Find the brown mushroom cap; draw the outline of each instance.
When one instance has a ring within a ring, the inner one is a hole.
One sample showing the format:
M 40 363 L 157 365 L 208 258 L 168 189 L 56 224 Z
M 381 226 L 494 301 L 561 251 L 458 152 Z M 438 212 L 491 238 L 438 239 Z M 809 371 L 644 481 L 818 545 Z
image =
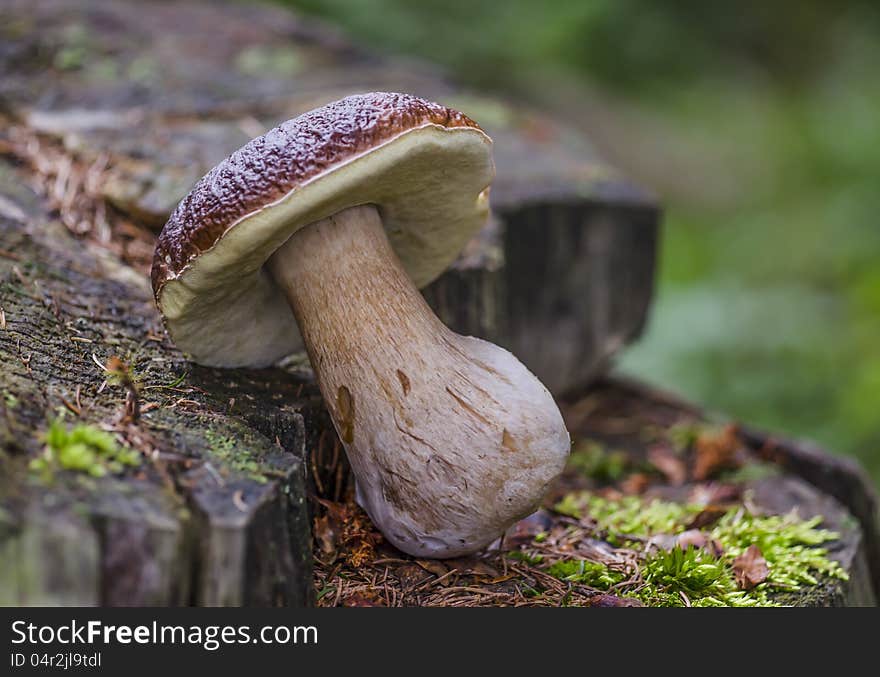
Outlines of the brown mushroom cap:
M 494 175 L 490 140 L 475 122 L 458 112 L 407 94 L 371 93 L 347 97 L 288 121 L 253 140 L 211 170 L 178 205 L 159 236 L 152 269 L 153 290 L 168 329 L 178 346 L 198 362 L 214 366 L 265 366 L 302 347 L 301 340 L 286 299 L 263 268 L 267 260 L 296 230 L 352 206 L 371 203 L 378 208 L 390 242 L 416 286 L 421 287 L 440 275 L 488 217 L 488 186 Z

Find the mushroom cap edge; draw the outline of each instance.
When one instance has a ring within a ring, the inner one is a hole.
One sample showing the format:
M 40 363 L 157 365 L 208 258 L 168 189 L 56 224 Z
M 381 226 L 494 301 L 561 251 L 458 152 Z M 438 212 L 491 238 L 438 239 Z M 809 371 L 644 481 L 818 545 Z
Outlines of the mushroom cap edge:
M 458 112 L 406 94 L 372 93 L 352 96 L 311 111 L 282 124 L 245 145 L 205 175 L 177 207 L 158 238 L 152 272 L 153 289 L 168 330 L 177 345 L 199 363 L 214 366 L 265 366 L 302 347 L 295 321 L 283 295 L 263 268 L 264 261 L 299 228 L 346 208 L 362 204 L 374 204 L 380 209 L 390 242 L 416 285 L 422 287 L 441 273 L 488 218 L 488 187 L 494 175 L 490 138 L 473 121 Z

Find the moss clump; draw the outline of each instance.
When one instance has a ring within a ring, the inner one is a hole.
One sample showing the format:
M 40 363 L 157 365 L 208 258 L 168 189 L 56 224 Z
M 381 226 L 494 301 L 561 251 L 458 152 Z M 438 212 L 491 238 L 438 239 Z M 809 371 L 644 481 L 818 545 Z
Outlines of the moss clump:
M 608 500 L 586 492 L 568 495 L 555 507 L 558 512 L 578 519 L 583 527 L 629 555 L 629 570 L 624 572 L 603 562 L 567 557 L 542 557 L 543 546 L 536 543 L 526 550 L 527 557 L 543 565 L 545 572 L 559 579 L 605 590 L 614 585 L 619 594 L 636 598 L 651 606 L 777 606 L 781 594 L 830 580 L 847 580 L 847 574 L 822 545 L 837 538 L 837 533 L 819 528 L 821 517 L 803 520 L 792 513 L 785 515 L 755 515 L 741 506 L 733 507 L 702 535 L 711 548 L 680 547 L 675 536 L 687 530 L 689 522 L 702 510 L 701 506 L 680 504 L 658 500 L 645 501 L 636 497 Z M 734 561 L 752 545 L 757 546 L 766 561 L 768 572 L 765 580 L 749 590 L 740 589 L 735 579 Z
M 547 573 L 562 580 L 580 583 L 593 587 L 605 590 L 623 581 L 626 577 L 623 572 L 611 570 L 606 564 L 582 559 L 567 559 L 555 562 L 546 569 Z
M 795 590 L 804 585 L 816 585 L 822 577 L 846 579 L 847 575 L 836 561 L 829 559 L 827 549 L 819 546 L 824 543 L 838 539 L 838 533 L 816 527 L 822 522 L 820 516 L 805 521 L 792 514 L 780 516 L 757 516 L 740 509 L 726 513 L 711 531 L 710 535 L 724 546 L 725 558 L 732 559 L 742 554 L 750 545 L 755 544 L 761 551 L 769 566 L 769 575 L 764 585 L 770 588 Z
M 619 480 L 627 470 L 629 464 L 628 455 L 623 451 L 608 450 L 600 444 L 591 440 L 583 440 L 575 446 L 570 455 L 568 462 L 569 467 L 583 475 L 601 482 L 613 482 Z
M 243 474 L 256 481 L 262 483 L 268 482 L 265 476 L 266 470 L 260 462 L 252 457 L 234 438 L 217 433 L 208 429 L 205 433 L 205 439 L 210 446 L 211 456 L 231 471 Z
M 674 534 L 684 530 L 684 525 L 700 511 L 699 507 L 685 505 L 657 500 L 646 502 L 637 497 L 628 496 L 616 501 L 609 501 L 587 492 L 568 494 L 555 508 L 557 512 L 579 519 L 586 517 L 596 522 L 598 529 L 607 533 L 606 540 L 613 545 L 621 545 L 634 540 L 626 538 L 633 535 L 639 539 L 662 533 Z
M 544 560 L 543 556 L 539 554 L 533 554 L 520 550 L 515 550 L 506 554 L 511 559 L 517 560 L 533 566 L 541 564 Z
M 630 594 L 650 606 L 689 606 L 704 607 L 727 606 L 739 607 L 758 606 L 777 606 L 761 591 L 755 592 L 738 589 L 731 570 L 723 558 L 716 558 L 704 550 L 691 547 L 685 549 L 675 546 L 670 551 L 660 550 L 646 559 L 643 570 L 645 586 Z
M 128 448 L 120 445 L 112 435 L 91 425 L 78 423 L 68 430 L 61 417 L 51 421 L 43 437 L 45 444 L 42 455 L 32 460 L 29 467 L 33 471 L 40 474 L 45 480 L 51 480 L 57 470 L 66 470 L 84 473 L 93 477 L 101 477 L 111 473 L 119 473 L 127 466 L 136 466 L 140 464 L 140 455 Z
M 674 425 L 667 429 L 664 436 L 673 445 L 673 449 L 678 453 L 683 453 L 692 447 L 700 436 L 707 433 L 717 433 L 717 429 L 707 423 L 698 421 L 686 421 Z

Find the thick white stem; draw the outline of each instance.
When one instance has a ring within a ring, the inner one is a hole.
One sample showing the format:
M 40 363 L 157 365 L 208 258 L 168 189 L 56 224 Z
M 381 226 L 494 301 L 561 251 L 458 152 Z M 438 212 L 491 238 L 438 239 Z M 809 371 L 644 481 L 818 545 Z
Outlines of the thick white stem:
M 571 445 L 562 418 L 549 392 L 512 354 L 488 342 L 455 334 L 437 319 L 409 278 L 389 244 L 378 211 L 370 205 L 351 208 L 301 229 L 270 259 L 269 270 L 286 295 L 297 320 L 317 379 L 357 479 L 358 501 L 389 540 L 400 549 L 416 556 L 451 557 L 481 549 L 500 536 L 509 525 L 534 510 L 551 482 L 561 471 Z

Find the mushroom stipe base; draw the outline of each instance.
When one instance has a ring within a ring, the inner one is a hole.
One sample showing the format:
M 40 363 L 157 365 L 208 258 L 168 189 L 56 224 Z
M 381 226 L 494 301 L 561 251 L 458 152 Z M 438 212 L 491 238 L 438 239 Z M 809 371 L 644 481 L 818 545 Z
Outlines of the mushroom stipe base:
M 407 275 L 387 240 L 378 209 L 362 204 L 311 224 L 294 234 L 272 257 L 267 266 L 275 282 L 283 289 L 297 321 L 325 401 L 356 476 L 358 501 L 389 540 L 406 553 L 428 557 L 452 557 L 478 550 L 498 538 L 513 523 L 533 511 L 564 466 L 570 447 L 570 439 L 556 404 L 547 389 L 508 351 L 476 338 L 457 335 L 439 321 Z

